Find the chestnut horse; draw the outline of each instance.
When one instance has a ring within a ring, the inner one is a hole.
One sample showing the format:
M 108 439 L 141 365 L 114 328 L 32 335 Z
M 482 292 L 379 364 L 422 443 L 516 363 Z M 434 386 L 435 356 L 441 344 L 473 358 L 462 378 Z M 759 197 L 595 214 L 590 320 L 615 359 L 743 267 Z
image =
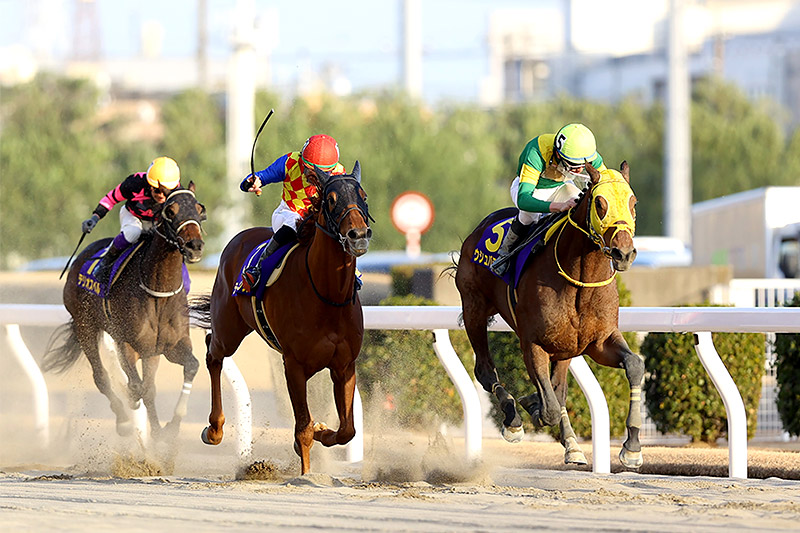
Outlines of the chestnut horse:
M 101 333 L 106 332 L 115 340 L 120 364 L 128 379 L 128 405 L 135 410 L 142 400 L 146 407 L 152 435 L 159 437 L 161 430 L 155 406 L 155 376 L 161 353 L 168 361 L 184 366 L 184 384 L 171 422 L 164 427 L 166 435 L 176 435 L 187 408 L 188 396 L 199 365 L 192 352 L 187 309 L 187 295 L 184 289 L 183 262 L 195 263 L 201 260 L 204 244 L 201 234 L 201 223 L 205 218 L 205 207 L 196 200 L 194 183 L 190 183 L 188 189 L 180 188 L 170 193 L 156 214 L 151 231 L 144 233 L 127 265 L 115 278 L 105 298 L 84 288 L 93 286 L 100 292 L 99 286 L 80 271 L 82 267 L 97 251 L 108 245 L 111 239 L 104 239 L 93 242 L 82 251 L 70 268 L 63 293 L 64 304 L 71 316 L 70 321 L 59 328 L 52 337 L 43 361 L 43 370 L 64 371 L 73 365 L 83 351 L 91 364 L 95 385 L 109 400 L 116 417 L 116 430 L 121 435 L 131 434 L 133 427 L 129 413 L 112 389 L 109 377 L 101 361 L 98 345 Z M 142 359 L 142 373 L 141 378 L 135 364 Z
M 487 324 L 497 312 L 511 326 L 518 336 L 526 369 L 536 389 L 533 394 L 520 398 L 520 405 L 528 411 L 536 427 L 559 424 L 566 463 L 586 464 L 585 456 L 579 447 L 566 411 L 567 373 L 571 358 L 584 353 L 600 364 L 624 369 L 630 385 L 630 405 L 626 423 L 628 435 L 620 453 L 620 460 L 626 467 L 637 468 L 643 464 L 638 434 L 641 425 L 640 400 L 644 368 L 643 360 L 629 349 L 618 328 L 619 299 L 614 279 L 617 271 L 627 270 L 637 255 L 633 243 L 636 199 L 629 183 L 629 165 L 623 161 L 620 171 L 606 170 L 601 173 L 586 164 L 591 179 L 590 186 L 538 253 L 530 257 L 515 290 L 473 258 L 483 256 L 476 246 L 487 228 L 493 227 L 500 243 L 506 227 L 500 222 L 514 215 L 516 209 L 503 209 L 487 216 L 463 243 L 456 273 L 456 285 L 461 297 L 464 325 L 476 356 L 475 375 L 485 390 L 497 397 L 503 416 L 503 437 L 512 442 L 520 441 L 523 431 L 514 398 L 501 384 L 488 347 Z
M 299 231 L 299 245 L 286 257 L 280 277 L 266 289 L 262 300 L 266 321 L 275 338 L 266 335 L 255 314 L 260 305 L 252 295 L 231 295 L 249 252 L 273 235 L 271 228 L 259 227 L 243 230 L 229 242 L 222 253 L 212 293 L 193 302 L 191 312 L 197 323 L 212 330 L 206 337 L 207 351 L 206 362 L 211 380 L 211 410 L 208 425 L 200 436 L 206 444 L 219 444 L 223 437 L 224 422 L 220 378 L 224 358 L 233 355 L 244 338 L 255 329 L 273 347 L 282 351 L 286 380 L 295 418 L 294 449 L 301 459 L 301 474 L 310 472 L 310 450 L 314 440 L 328 446 L 348 443 L 355 435 L 353 403 L 356 382 L 355 361 L 360 351 L 363 337 L 363 316 L 360 301 L 356 290 L 356 258 L 367 252 L 372 231 L 368 224 L 369 217 L 365 193 L 360 184 L 360 164 L 356 161 L 352 174 L 331 176 L 316 168 L 316 187 L 321 193 Z M 338 430 L 332 430 L 322 423 L 314 423 L 308 407 L 306 381 L 325 368 L 329 368 L 339 422 Z

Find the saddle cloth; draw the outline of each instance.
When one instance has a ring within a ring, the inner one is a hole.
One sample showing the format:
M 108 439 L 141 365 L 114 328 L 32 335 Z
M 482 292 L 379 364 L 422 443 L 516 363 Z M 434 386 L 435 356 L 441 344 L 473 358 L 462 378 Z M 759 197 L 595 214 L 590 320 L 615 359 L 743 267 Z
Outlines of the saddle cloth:
M 247 269 L 254 265 L 260 259 L 262 250 L 267 246 L 271 238 L 252 249 L 243 264 L 238 276 L 232 292 L 232 296 L 242 295 L 249 296 L 254 296 L 258 299 L 261 300 L 267 287 L 275 281 L 282 271 L 285 258 L 292 249 L 299 244 L 295 241 L 291 242 L 283 246 L 262 260 L 260 279 L 254 288 L 250 291 L 245 291 L 242 286 L 242 273 Z

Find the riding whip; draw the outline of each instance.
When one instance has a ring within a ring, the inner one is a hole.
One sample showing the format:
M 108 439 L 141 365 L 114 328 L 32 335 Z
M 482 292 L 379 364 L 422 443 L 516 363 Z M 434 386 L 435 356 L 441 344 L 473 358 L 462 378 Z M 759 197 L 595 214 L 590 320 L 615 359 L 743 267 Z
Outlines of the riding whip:
M 86 233 L 82 233 L 82 235 L 75 249 L 72 253 L 67 262 L 59 277 L 59 279 L 61 279 L 68 268 L 75 254 L 78 250 L 80 246 L 86 235 Z
M 257 140 L 260 134 L 268 121 L 274 112 L 274 109 L 270 109 L 269 112 L 256 133 L 251 151 L 250 168 L 251 166 L 251 175 L 255 180 L 254 161 L 254 153 L 256 146 Z M 257 192 L 256 195 L 260 196 L 261 193 Z

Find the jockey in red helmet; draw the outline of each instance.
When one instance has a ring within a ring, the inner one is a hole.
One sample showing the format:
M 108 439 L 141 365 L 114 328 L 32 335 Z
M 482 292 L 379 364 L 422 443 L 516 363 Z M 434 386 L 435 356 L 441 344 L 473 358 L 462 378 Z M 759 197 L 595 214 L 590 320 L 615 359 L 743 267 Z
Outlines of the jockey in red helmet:
M 272 215 L 272 228 L 275 234 L 253 266 L 243 272 L 242 286 L 245 291 L 250 291 L 259 281 L 263 259 L 284 245 L 297 238 L 296 228 L 311 206 L 311 201 L 318 193 L 316 187 L 307 180 L 314 175 L 314 165 L 333 175 L 345 174 L 346 170 L 339 162 L 339 152 L 338 145 L 334 138 L 324 134 L 308 137 L 301 150 L 285 154 L 277 159 L 265 169 L 249 175 L 240 183 L 240 189 L 245 192 L 253 192 L 260 196 L 264 184 L 283 182 L 282 199 Z

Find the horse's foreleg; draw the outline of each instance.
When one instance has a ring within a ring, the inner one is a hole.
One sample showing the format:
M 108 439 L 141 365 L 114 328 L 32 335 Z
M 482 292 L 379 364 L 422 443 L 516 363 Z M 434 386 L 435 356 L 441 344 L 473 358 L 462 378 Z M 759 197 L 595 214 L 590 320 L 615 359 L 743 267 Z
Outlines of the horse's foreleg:
M 315 432 L 307 401 L 307 378 L 303 368 L 287 350 L 284 357 L 285 376 L 295 419 L 294 438 L 294 449 L 301 461 L 301 474 L 306 474 L 310 472 L 310 450 L 313 444 Z
M 534 395 L 527 396 L 523 405 L 531 415 L 534 423 L 537 427 L 552 426 L 560 422 L 561 418 L 561 405 L 554 391 L 549 374 L 549 354 L 538 345 L 520 340 L 520 344 L 524 362 L 530 378 L 539 392 Z
M 617 330 L 606 341 L 601 349 L 595 349 L 587 350 L 587 354 L 598 363 L 611 367 L 624 368 L 630 389 L 630 400 L 628 416 L 626 420 L 627 438 L 623 445 L 619 455 L 621 463 L 628 468 L 639 468 L 643 463 L 639 434 L 642 422 L 641 415 L 641 391 L 645 368 L 644 362 L 641 357 L 630 350 L 621 333 Z
M 173 419 L 170 424 L 174 423 L 179 425 L 182 418 L 186 416 L 187 412 L 189 396 L 191 392 L 193 380 L 199 368 L 199 363 L 193 354 L 190 339 L 187 337 L 179 342 L 170 350 L 165 355 L 168 361 L 183 366 L 183 371 L 184 377 L 183 386 L 178 401 L 174 410 Z
M 224 355 L 215 356 L 212 352 L 211 339 L 212 341 L 212 334 L 206 334 L 206 344 L 208 349 L 206 357 L 206 365 L 210 376 L 211 392 L 211 411 L 209 415 L 209 426 L 203 429 L 201 436 L 202 441 L 207 444 L 216 445 L 222 441 L 223 435 L 223 427 L 225 420 L 222 404 L 221 383 L 221 374 Z
M 560 405 L 560 434 L 561 442 L 565 449 L 565 464 L 576 464 L 583 465 L 587 464 L 587 460 L 578 443 L 577 438 L 571 425 L 566 407 L 567 393 L 567 375 L 570 363 L 570 360 L 561 360 L 552 365 L 551 381 L 554 386 L 554 391 Z
M 355 435 L 355 427 L 353 413 L 353 403 L 356 383 L 355 364 L 353 361 L 343 372 L 330 370 L 333 383 L 334 399 L 339 420 L 339 426 L 337 431 L 330 430 L 323 424 L 314 424 L 314 440 L 321 442 L 325 447 L 339 444 L 343 445 L 350 442 Z
M 476 357 L 474 372 L 476 378 L 485 390 L 496 397 L 504 417 L 501 435 L 509 442 L 520 442 L 524 435 L 521 418 L 517 410 L 515 398 L 500 384 L 495 365 L 489 351 L 487 328 L 487 317 L 479 310 L 474 310 L 465 300 L 464 307 L 464 326 Z
M 137 352 L 127 343 L 114 341 L 117 349 L 117 359 L 127 378 L 127 385 L 129 405 L 131 410 L 137 410 L 140 406 L 145 387 L 136 367 L 136 362 L 139 356 Z
M 160 434 L 161 428 L 157 413 L 155 402 L 156 392 L 155 377 L 161 356 L 155 355 L 142 358 L 142 399 L 146 409 L 152 435 L 157 438 Z

